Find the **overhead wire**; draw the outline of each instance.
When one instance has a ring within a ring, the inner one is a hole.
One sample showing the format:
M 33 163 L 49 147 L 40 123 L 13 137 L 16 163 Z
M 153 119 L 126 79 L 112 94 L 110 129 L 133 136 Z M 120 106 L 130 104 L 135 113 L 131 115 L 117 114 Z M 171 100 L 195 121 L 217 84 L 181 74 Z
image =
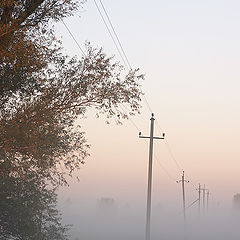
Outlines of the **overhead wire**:
M 153 111 L 145 95 L 143 95 L 143 99 L 145 103 L 145 106 L 146 104 L 148 111 L 149 109 L 150 114 L 154 113 L 153 112 Z
M 110 19 L 109 14 L 108 14 L 106 9 L 102 1 L 100 0 L 99 0 L 102 7 L 110 25 L 113 32 L 121 49 L 130 68 L 132 70 L 131 65 L 125 52 L 120 41 L 118 36 Z M 166 139 L 166 144 L 169 152 L 171 156 L 171 157 L 174 161 L 177 166 L 178 170 L 182 171 L 180 170 L 182 169 L 179 164 L 176 160 L 171 149 L 169 144 Z M 143 95 L 143 98 L 146 105 L 150 113 L 152 113 L 153 112 L 151 107 L 145 95 Z M 105 26 L 107 27 L 110 34 L 115 44 L 116 45 L 115 41 L 101 13 L 100 9 L 99 9 L 97 4 L 96 4 L 96 0 L 94 0 L 95 4 L 97 7 L 101 15 L 103 20 L 104 20 Z
M 196 199 L 196 200 L 192 202 L 189 206 L 186 207 L 186 210 L 193 206 L 195 203 L 199 201 L 199 199 Z
M 94 0 L 95 6 L 96 6 L 99 13 L 110 36 L 113 41 L 116 48 L 125 66 L 128 70 L 131 70 L 132 68 L 131 64 L 123 47 L 117 33 L 115 29 L 104 5 L 102 1 L 100 0 L 99 1 L 102 7 L 113 33 L 113 35 L 111 32 L 105 19 L 96 1 L 97 0 Z M 150 113 L 152 113 L 152 109 L 145 95 L 143 95 L 143 101 L 144 101 L 146 106 Z M 122 50 L 122 52 L 123 54 L 126 60 L 126 62 L 124 59 L 121 53 Z M 114 35 L 117 40 L 117 43 L 116 42 L 113 36 Z M 140 88 L 142 91 L 141 87 Z M 117 46 L 119 45 L 119 47 Z M 118 48 L 120 47 L 120 49 Z M 121 49 L 121 51 L 119 50 Z M 127 61 L 127 65 L 126 63 Z M 118 45 L 117 44 L 118 43 Z
M 84 51 L 82 49 L 74 36 L 70 30 L 67 26 L 65 22 L 62 20 L 63 23 L 65 27 L 77 45 L 83 54 L 85 55 Z M 159 161 L 156 155 L 154 155 L 154 156 L 157 161 L 157 162 L 161 167 L 168 177 L 172 180 L 173 180 L 173 178 L 168 172 L 164 166 L 163 168 L 163 166 Z M 139 133 L 140 131 L 140 130 L 133 120 L 130 118 L 129 120 L 138 131 Z M 124 105 L 120 105 L 120 107 L 125 114 L 127 114 L 125 110 L 124 109 Z M 151 111 L 150 105 L 148 104 L 147 104 L 150 110 Z M 95 0 L 94 1 L 95 3 L 97 7 L 98 7 Z M 144 138 L 144 140 L 147 145 L 147 142 Z M 103 16 L 101 15 L 103 20 L 104 20 Z M 106 27 L 108 26 L 105 23 Z M 111 31 L 109 29 L 107 30 Z M 108 33 L 112 34 L 110 32 Z
M 175 164 L 177 168 L 181 173 L 183 170 L 182 166 L 179 164 L 174 155 L 169 143 L 167 139 L 165 137 L 165 141 L 164 141 L 166 146 L 171 158 Z M 156 121 L 156 125 L 160 133 L 161 131 L 162 133 L 162 130 L 157 120 Z
M 170 145 L 167 139 L 165 137 L 165 141 L 164 142 L 166 146 L 168 151 L 171 158 L 175 164 L 177 168 L 178 171 L 181 172 L 185 169 L 179 164 L 179 163 L 175 157 L 172 150 Z M 196 191 L 197 187 L 196 184 L 197 186 L 197 184 L 190 178 L 189 182 Z M 159 132 L 162 132 L 162 130 L 158 122 L 158 120 L 156 120 L 156 125 L 158 129 Z
M 94 0 L 94 2 L 109 33 L 117 49 L 119 54 L 121 57 L 126 68 L 131 70 L 132 68 L 127 56 L 126 52 L 125 52 L 123 47 L 118 36 L 107 11 L 102 1 L 103 0 L 99 0 L 106 17 L 112 30 L 114 35 L 117 40 L 117 44 L 116 42 L 105 20 L 101 11 L 96 2 L 96 0 Z M 181 165 L 177 160 L 167 139 L 165 137 L 165 141 L 164 142 L 166 146 L 168 151 L 171 158 L 175 164 L 179 172 L 182 172 L 183 170 L 182 166 Z M 175 181 L 174 179 L 163 166 L 158 159 L 154 152 L 155 159 L 157 159 L 157 162 L 165 172 L 169 178 Z M 146 106 L 150 113 L 153 113 L 152 109 L 145 95 L 143 95 L 143 100 Z M 131 122 L 138 131 L 140 131 L 139 129 L 132 119 L 130 119 Z M 159 129 L 159 130 L 161 133 L 161 129 L 159 124 L 157 120 L 156 121 L 157 128 Z M 190 180 L 190 182 L 196 190 L 196 186 Z M 120 49 L 121 49 L 123 56 L 120 52 Z M 127 62 L 128 66 L 127 68 L 126 63 Z M 119 46 L 119 48 L 117 45 L 118 42 Z M 125 60 L 124 61 L 123 55 L 125 58 Z M 142 90 L 140 86 L 141 92 Z M 145 142 L 147 143 L 146 139 Z
M 160 161 L 156 154 L 155 153 L 154 151 L 153 156 L 154 154 L 154 158 L 156 161 L 158 165 L 159 163 L 159 165 L 165 173 L 166 175 L 169 179 L 174 181 L 175 183 L 175 181 L 174 177 L 170 174 Z M 148 143 L 146 139 L 143 139 L 147 146 L 148 146 Z
M 140 130 L 133 120 L 130 118 L 129 119 L 132 124 L 138 131 L 139 133 L 140 131 Z M 127 115 L 127 113 L 123 104 L 121 104 L 119 105 L 122 111 Z
M 72 38 L 80 50 L 85 57 L 86 55 L 78 42 L 71 31 L 70 30 L 62 18 L 61 20 L 62 22 L 65 27 Z
M 101 0 L 100 1 L 101 5 L 105 13 L 110 24 L 112 30 L 124 55 L 131 70 L 131 66 L 129 61 L 124 50 L 117 34 L 112 23 L 108 14 Z M 106 22 L 98 5 L 97 4 L 96 0 L 94 0 L 94 2 L 108 31 L 118 51 L 118 52 L 127 68 L 126 63 L 112 34 Z M 85 54 L 83 50 L 71 31 L 70 30 L 64 21 L 65 20 L 61 20 L 63 24 L 76 44 L 80 50 L 83 54 L 85 57 Z M 168 142 L 166 138 L 165 140 L 166 144 L 171 157 L 174 161 L 180 171 L 182 169 L 179 164 L 176 160 L 175 158 Z M 144 100 L 147 107 L 150 112 L 152 113 L 152 109 L 149 104 L 144 94 L 143 96 Z M 137 130 L 139 131 L 139 129 L 135 123 L 130 119 L 130 120 Z M 157 126 L 160 129 L 158 122 L 156 120 Z
M 129 61 L 127 56 L 124 50 L 117 34 L 112 23 L 105 7 L 102 1 L 100 0 L 100 3 L 104 11 L 104 12 L 107 17 L 108 21 L 110 24 L 112 30 L 115 36 L 120 47 L 125 58 L 130 69 L 132 69 L 132 68 Z
M 116 32 L 112 23 L 105 7 L 101 0 L 99 0 L 102 7 L 110 25 L 120 47 L 120 49 L 119 48 L 113 36 L 99 7 L 96 1 L 97 0 L 93 0 L 103 21 L 106 28 L 109 33 L 120 56 L 125 66 L 128 70 L 131 69 L 131 65 L 123 48 L 119 38 Z M 171 157 L 180 172 L 183 169 L 176 159 L 166 138 L 165 141 L 165 146 L 166 144 L 168 150 Z M 61 20 L 63 24 L 74 41 L 84 56 L 86 56 L 83 50 L 71 31 L 63 20 Z M 154 152 L 154 156 L 157 162 L 161 167 L 166 174 L 170 179 L 175 181 L 174 179 L 160 162 L 158 158 Z M 143 95 L 143 99 L 150 113 L 152 113 L 153 112 L 151 107 L 145 95 Z M 139 132 L 140 130 L 133 120 L 129 119 L 134 126 Z M 156 125 L 161 133 L 161 129 L 159 124 L 157 120 L 156 121 Z M 122 55 L 120 50 L 121 49 L 124 56 L 124 58 Z M 122 110 L 124 111 L 122 105 Z M 197 187 L 193 185 L 192 183 L 193 187 Z M 125 56 L 126 62 L 124 59 Z M 145 142 L 147 143 L 146 139 Z
M 107 11 L 106 8 L 101 0 L 99 0 L 100 3 L 102 7 L 104 13 L 106 17 L 111 28 L 111 30 L 110 30 L 106 21 L 96 1 L 97 0 L 94 0 L 95 5 L 99 13 L 108 32 L 120 56 L 121 57 L 126 68 L 129 70 L 127 66 L 126 67 L 126 62 L 131 70 L 132 68 L 130 62 L 125 51 L 123 47 L 116 31 L 114 27 Z M 151 107 L 145 95 L 143 95 L 143 99 L 146 106 L 150 113 L 152 113 L 153 112 Z M 170 146 L 168 146 L 169 151 L 171 156 L 178 168 L 179 169 L 181 169 L 180 165 L 179 165 L 174 157 L 172 152 L 170 148 Z M 140 131 L 136 124 L 130 118 L 130 120 L 134 126 L 138 131 Z M 120 51 L 121 48 L 121 50 L 122 52 L 126 60 L 126 61 L 124 59 Z M 115 38 L 114 40 L 113 33 L 118 42 L 116 43 Z M 171 175 L 169 173 L 165 173 L 169 176 Z M 118 44 L 121 47 L 119 49 Z M 173 177 L 169 177 L 172 179 L 173 179 Z M 113 34 L 111 32 L 112 29 Z M 166 172 L 166 168 L 164 171 Z
M 175 180 L 172 176 L 166 169 L 160 161 L 156 154 L 155 153 L 154 151 L 154 159 L 156 159 L 156 161 L 165 173 L 171 180 L 175 181 Z M 129 119 L 130 121 L 136 129 L 140 132 L 140 129 L 131 118 Z M 120 105 L 120 107 L 125 114 L 126 114 L 125 110 L 124 109 L 124 105 Z M 148 146 L 148 143 L 146 139 L 143 139 L 147 146 Z
M 112 34 L 110 29 L 109 28 L 107 23 L 96 1 L 97 0 L 94 0 L 95 5 L 101 17 L 108 32 L 111 38 L 112 39 L 117 50 L 126 68 L 129 70 L 129 68 L 126 63 L 117 44 Z
M 163 165 L 155 154 L 154 152 L 154 159 L 156 159 L 156 161 L 160 166 L 165 173 L 169 178 L 175 182 L 175 180 L 173 176 L 169 173 Z
M 196 191 L 198 187 L 194 184 L 192 183 L 194 182 L 190 181 L 189 182 L 193 187 Z

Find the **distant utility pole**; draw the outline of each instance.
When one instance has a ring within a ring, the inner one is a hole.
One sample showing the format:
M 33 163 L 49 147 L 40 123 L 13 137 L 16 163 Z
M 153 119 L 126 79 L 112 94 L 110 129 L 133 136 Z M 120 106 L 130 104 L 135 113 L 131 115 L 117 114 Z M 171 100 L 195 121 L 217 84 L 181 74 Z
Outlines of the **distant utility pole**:
M 150 137 L 146 137 L 141 135 L 141 132 L 139 132 L 139 138 L 148 138 L 150 139 L 149 152 L 149 160 L 148 177 L 148 181 L 147 200 L 147 206 L 146 223 L 146 240 L 150 240 L 150 227 L 151 209 L 151 198 L 152 180 L 152 165 L 153 147 L 153 140 L 156 139 L 164 139 L 165 134 L 163 133 L 162 137 L 156 137 L 152 136 L 154 135 L 154 115 L 152 112 L 152 116 L 150 120 L 151 121 L 150 130 Z
M 198 211 L 200 217 L 201 205 L 201 189 L 202 191 L 201 186 L 199 182 L 199 186 L 197 190 L 198 190 Z
M 207 191 L 209 190 L 205 188 L 205 183 L 203 189 L 201 189 L 203 192 L 203 209 L 205 212 L 205 200 L 206 196 L 205 198 L 206 194 L 206 190 Z
M 210 192 L 211 191 L 207 190 L 207 212 L 209 208 L 209 198 Z
M 186 180 L 185 181 L 184 170 L 183 173 L 181 180 L 175 182 L 180 183 L 180 182 L 182 183 L 182 187 L 183 201 L 183 207 L 184 221 L 186 221 L 186 208 L 185 193 L 185 182 L 188 183 L 190 182 Z

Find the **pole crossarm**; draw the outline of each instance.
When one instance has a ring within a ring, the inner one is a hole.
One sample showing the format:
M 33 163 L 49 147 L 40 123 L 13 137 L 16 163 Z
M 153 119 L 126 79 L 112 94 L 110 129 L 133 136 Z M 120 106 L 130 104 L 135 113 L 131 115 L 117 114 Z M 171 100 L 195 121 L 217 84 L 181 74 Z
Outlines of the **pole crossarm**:
M 189 180 L 185 180 L 184 171 L 183 172 L 182 179 L 175 182 L 178 182 L 176 183 L 184 182 L 189 183 Z
M 141 136 L 140 133 L 141 135 L 141 131 L 139 134 L 139 138 L 146 138 L 150 139 L 150 137 L 145 136 Z M 153 139 L 164 139 L 164 137 L 153 137 Z

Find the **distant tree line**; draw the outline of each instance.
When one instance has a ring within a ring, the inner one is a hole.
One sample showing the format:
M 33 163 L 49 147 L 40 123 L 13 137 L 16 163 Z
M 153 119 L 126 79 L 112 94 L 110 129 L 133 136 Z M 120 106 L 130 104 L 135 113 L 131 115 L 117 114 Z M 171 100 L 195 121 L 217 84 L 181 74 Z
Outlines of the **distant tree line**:
M 233 205 L 234 209 L 239 210 L 240 210 L 240 193 L 238 193 L 234 195 L 233 200 Z

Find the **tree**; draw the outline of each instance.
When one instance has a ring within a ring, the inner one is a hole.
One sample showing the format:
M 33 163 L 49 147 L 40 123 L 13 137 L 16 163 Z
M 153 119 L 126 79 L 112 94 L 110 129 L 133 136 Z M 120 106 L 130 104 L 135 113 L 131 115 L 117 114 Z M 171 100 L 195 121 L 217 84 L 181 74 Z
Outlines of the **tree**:
M 115 116 L 118 120 L 139 112 L 142 93 L 138 81 L 143 79 L 143 75 L 138 73 L 138 70 L 132 70 L 124 75 L 123 67 L 111 57 L 107 57 L 101 49 L 96 49 L 86 42 L 86 55 L 79 60 L 75 58 L 71 58 L 63 54 L 61 43 L 56 39 L 54 31 L 48 27 L 50 23 L 71 15 L 80 7 L 84 1 L 72 0 L 1 0 L 0 5 L 0 142 L 0 227 L 2 239 L 66 239 L 66 228 L 60 224 L 59 214 L 56 208 L 56 195 L 51 186 L 55 188 L 60 185 L 66 184 L 66 174 L 71 176 L 74 170 L 80 168 L 88 154 L 88 146 L 84 134 L 76 123 L 76 119 L 84 117 L 88 108 L 95 109 L 97 117 L 104 113 L 107 119 Z M 128 110 L 122 110 L 122 105 L 126 106 Z
M 103 197 L 102 198 L 98 200 L 98 207 L 104 209 L 104 210 L 108 209 L 112 209 L 116 208 L 116 203 L 114 199 L 115 198 Z
M 81 7 L 84 1 L 72 0 L 52 0 L 48 1 L 44 0 L 25 0 L 27 1 L 1 0 L 0 5 L 0 72 L 2 76 L 0 80 L 0 94 L 6 93 L 10 90 L 15 90 L 22 86 L 22 83 L 29 84 L 29 79 L 24 80 L 26 74 L 28 75 L 42 68 L 48 61 L 57 48 L 51 49 L 51 44 L 55 45 L 56 42 L 53 30 L 49 30 L 49 21 L 58 21 L 64 17 L 70 16 Z M 21 75 L 17 74 L 21 70 Z
M 47 25 L 50 20 L 58 20 L 71 14 L 78 2 L 73 0 L 51 1 L 21 1 L 17 2 L 9 0 L 2 2 L 0 13 L 0 43 L 6 43 L 6 38 L 10 40 L 1 48 L 4 58 L 0 58 L 0 69 L 2 73 L 0 77 L 0 94 L 1 98 L 0 117 L 0 157 L 1 161 L 0 170 L 0 175 L 8 175 L 12 173 L 22 176 L 28 171 L 40 175 L 56 184 L 65 184 L 65 174 L 71 174 L 73 170 L 79 168 L 88 154 L 87 150 L 88 146 L 84 137 L 84 133 L 79 130 L 80 126 L 75 127 L 75 120 L 79 117 L 83 117 L 88 108 L 96 108 L 96 115 L 105 114 L 109 118 L 115 116 L 119 119 L 128 117 L 128 115 L 139 112 L 141 96 L 138 80 L 142 79 L 144 75 L 138 74 L 138 70 L 132 70 L 124 77 L 122 73 L 123 68 L 119 63 L 113 62 L 113 58 L 106 56 L 101 49 L 96 49 L 86 44 L 86 55 L 82 59 L 70 58 L 62 54 L 59 42 L 55 40 L 53 31 L 48 30 Z M 127 105 L 131 111 L 127 112 L 122 110 L 122 104 Z M 50 45 L 54 39 L 54 46 Z
M 20 240 L 30 240 L 34 239 L 39 240 L 64 240 L 68 239 L 67 233 L 68 227 L 61 224 L 61 217 L 56 207 L 56 194 L 54 190 L 49 189 L 45 183 L 38 179 L 34 179 L 30 176 L 24 179 L 15 177 L 1 178 L 0 185 L 0 239 L 3 240 L 11 239 Z
M 136 76 L 136 71 L 132 71 L 121 81 L 121 66 L 116 63 L 111 64 L 111 58 L 107 58 L 103 52 L 88 46 L 88 56 L 81 61 L 74 59 L 68 61 L 64 58 L 57 59 L 58 61 L 52 63 L 51 68 L 46 73 L 41 72 L 41 78 L 43 83 L 37 92 L 31 94 L 19 93 L 15 96 L 12 96 L 1 108 L 0 130 L 2 134 L 0 138 L 0 154 L 2 161 L 1 166 L 5 173 L 7 168 L 10 172 L 16 172 L 21 175 L 30 170 L 56 182 L 56 176 L 60 181 L 64 180 L 64 172 L 59 172 L 59 164 L 67 172 L 71 174 L 74 169 L 79 168 L 87 154 L 86 150 L 88 146 L 82 132 L 78 130 L 74 124 L 77 117 L 84 115 L 88 108 L 96 108 L 97 114 L 106 113 L 108 118 L 115 115 L 119 118 L 123 118 L 128 116 L 120 109 L 121 104 L 129 104 L 131 108 L 130 114 L 133 114 L 139 110 L 139 104 L 141 93 L 136 78 L 142 78 L 142 75 Z
M 233 205 L 234 209 L 239 210 L 240 210 L 240 194 L 238 193 L 239 194 L 235 194 L 233 198 Z

